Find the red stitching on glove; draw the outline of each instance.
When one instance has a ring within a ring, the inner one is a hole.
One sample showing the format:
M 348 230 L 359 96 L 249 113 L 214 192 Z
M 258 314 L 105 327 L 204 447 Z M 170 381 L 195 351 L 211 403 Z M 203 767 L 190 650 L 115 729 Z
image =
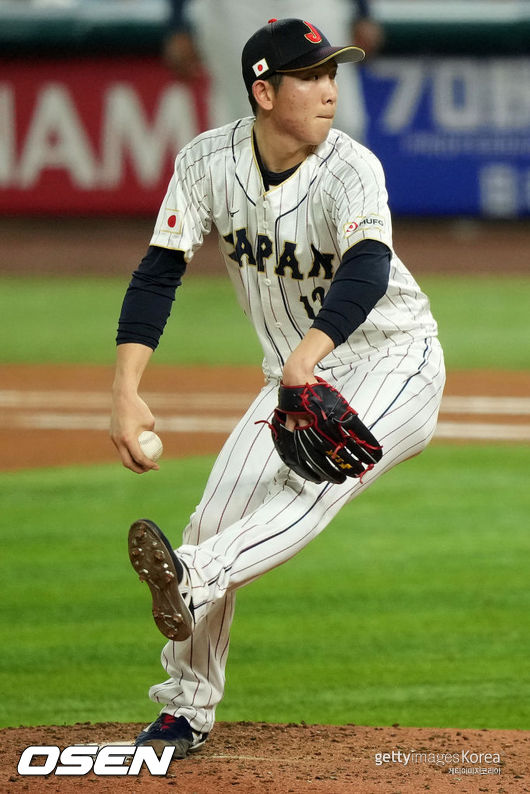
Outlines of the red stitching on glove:
M 367 465 L 365 469 L 358 477 L 358 478 L 361 484 L 363 480 L 363 479 L 367 473 L 373 469 L 375 465 L 375 464 L 372 463 Z M 379 449 L 381 448 L 380 446 Z
M 258 420 L 254 422 L 255 425 L 260 424 L 265 424 L 268 426 L 275 438 L 277 438 L 278 434 L 275 427 L 267 420 Z

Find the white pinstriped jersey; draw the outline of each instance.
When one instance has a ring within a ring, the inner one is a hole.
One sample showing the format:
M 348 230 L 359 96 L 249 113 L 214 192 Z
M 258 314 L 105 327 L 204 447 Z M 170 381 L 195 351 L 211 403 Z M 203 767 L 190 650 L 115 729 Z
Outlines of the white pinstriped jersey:
M 214 224 L 219 234 L 221 251 L 242 307 L 254 325 L 264 351 L 264 371 L 267 376 L 280 377 L 284 363 L 311 326 L 345 252 L 363 239 L 383 241 L 392 251 L 389 288 L 359 328 L 321 362 L 320 369 L 354 363 L 374 353 L 408 341 L 437 335 L 437 328 L 426 297 L 406 267 L 393 251 L 391 222 L 383 172 L 375 155 L 345 134 L 332 128 L 326 139 L 284 183 L 265 191 L 255 154 L 252 137 L 253 116 L 202 134 L 185 146 L 176 158 L 174 174 L 159 213 L 150 244 L 183 251 L 188 261 Z

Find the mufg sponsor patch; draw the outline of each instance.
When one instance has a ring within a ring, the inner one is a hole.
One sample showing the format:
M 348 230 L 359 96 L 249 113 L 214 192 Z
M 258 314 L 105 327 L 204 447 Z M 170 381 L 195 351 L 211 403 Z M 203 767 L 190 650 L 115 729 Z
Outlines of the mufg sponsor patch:
M 361 217 L 351 221 L 349 223 L 345 224 L 344 231 L 345 236 L 348 237 L 358 231 L 366 231 L 376 229 L 381 232 L 384 230 L 384 220 L 379 215 L 368 215 L 370 216 Z

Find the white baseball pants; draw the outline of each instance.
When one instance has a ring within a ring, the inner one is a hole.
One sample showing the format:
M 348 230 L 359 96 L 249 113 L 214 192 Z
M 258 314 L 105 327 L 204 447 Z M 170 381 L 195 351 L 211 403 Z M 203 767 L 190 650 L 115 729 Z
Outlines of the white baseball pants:
M 309 483 L 283 466 L 273 447 L 269 427 L 256 421 L 270 418 L 277 401 L 277 383 L 270 383 L 263 388 L 226 442 L 214 465 L 202 498 L 184 533 L 184 544 L 176 550 L 190 569 L 193 598 L 198 623 L 190 639 L 184 642 L 168 642 L 162 651 L 162 663 L 170 679 L 150 688 L 150 699 L 164 705 L 163 712 L 185 716 L 197 732 L 208 732 L 213 728 L 216 707 L 223 695 L 226 663 L 236 590 L 291 558 L 321 532 L 343 506 L 361 493 L 387 470 L 424 450 L 434 433 L 445 379 L 443 355 L 437 338 L 429 338 L 374 354 L 361 363 L 319 373 L 343 394 L 383 446 L 383 458 L 362 480 L 349 478 L 341 485 Z

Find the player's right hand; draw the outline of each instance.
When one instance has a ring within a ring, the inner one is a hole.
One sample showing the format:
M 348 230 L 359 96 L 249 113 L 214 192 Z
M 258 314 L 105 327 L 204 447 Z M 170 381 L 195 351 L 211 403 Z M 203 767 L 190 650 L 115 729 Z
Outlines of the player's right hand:
M 145 430 L 154 430 L 155 420 L 147 404 L 138 394 L 133 394 L 118 394 L 113 396 L 113 408 L 111 418 L 110 432 L 111 438 L 121 458 L 123 465 L 134 472 L 140 474 L 152 470 L 158 470 L 159 466 L 142 452 L 138 439 L 139 435 Z

